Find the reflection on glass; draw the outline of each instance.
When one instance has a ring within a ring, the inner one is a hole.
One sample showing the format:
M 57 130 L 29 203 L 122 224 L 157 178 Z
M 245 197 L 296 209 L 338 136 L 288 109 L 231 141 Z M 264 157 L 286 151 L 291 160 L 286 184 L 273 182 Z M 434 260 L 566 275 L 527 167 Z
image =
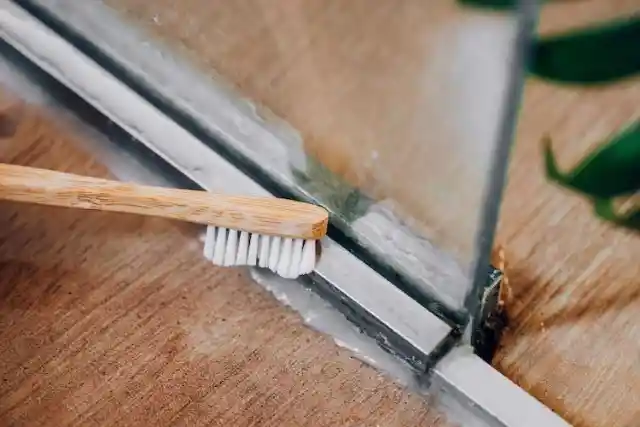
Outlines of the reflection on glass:
M 250 100 L 266 123 L 285 123 L 301 141 L 301 146 L 287 145 L 288 171 L 278 170 L 330 208 L 348 225 L 347 234 L 352 235 L 378 258 L 409 277 L 419 291 L 438 300 L 453 310 L 460 310 L 470 282 L 470 275 L 489 167 L 497 139 L 517 27 L 515 15 L 508 12 L 492 13 L 462 6 L 453 0 L 423 1 L 319 1 L 289 0 L 282 2 L 251 1 L 169 0 L 104 0 L 113 13 L 128 26 L 144 29 L 152 43 L 166 45 L 174 56 L 186 62 L 215 83 L 231 88 L 235 95 Z M 103 43 L 117 43 L 122 34 L 101 37 Z M 264 156 L 264 166 L 276 165 L 275 156 Z M 95 8 L 104 16 L 98 1 L 79 9 Z

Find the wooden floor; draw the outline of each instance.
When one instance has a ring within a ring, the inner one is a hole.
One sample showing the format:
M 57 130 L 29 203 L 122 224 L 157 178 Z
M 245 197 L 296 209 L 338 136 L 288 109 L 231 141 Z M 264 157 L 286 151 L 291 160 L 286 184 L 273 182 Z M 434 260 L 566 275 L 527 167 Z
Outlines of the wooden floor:
M 196 228 L 164 220 L 31 206 L 0 202 L 0 426 L 153 426 L 176 425 L 265 426 L 351 426 L 372 425 L 395 426 L 450 426 L 422 397 L 413 395 L 336 346 L 330 339 L 305 327 L 298 315 L 282 306 L 273 297 L 250 280 L 242 270 L 216 268 L 202 258 Z M 0 140 L 0 162 L 37 166 L 96 176 L 109 176 L 105 167 L 82 147 L 79 136 L 32 107 L 8 108 L 15 104 L 3 97 L 2 111 L 9 111 L 15 120 L 0 119 L 5 138 L 17 126 L 15 135 Z
M 429 40 L 440 23 L 458 20 L 449 2 L 380 1 L 374 9 L 369 1 L 285 1 L 247 0 L 232 2 L 193 0 L 184 1 L 108 0 L 122 15 L 143 26 L 206 71 L 221 76 L 242 94 L 265 106 L 301 131 L 308 149 L 334 170 L 374 195 L 398 200 L 413 216 L 445 226 L 458 223 L 448 198 L 435 200 L 423 192 L 424 169 L 430 158 L 420 143 L 425 127 L 415 126 L 417 110 L 430 126 L 428 110 L 414 94 L 423 92 L 423 65 L 430 57 L 421 41 Z M 513 321 L 494 363 L 497 368 L 578 427 L 633 427 L 640 418 L 640 267 L 637 261 L 640 238 L 595 221 L 586 202 L 543 181 L 539 140 L 548 132 L 556 143 L 562 163 L 568 165 L 624 123 L 639 117 L 640 81 L 635 79 L 611 88 L 598 89 L 562 88 L 530 79 L 527 86 L 497 241 L 505 247 L 514 295 L 508 306 Z M 539 29 L 543 34 L 639 11 L 638 0 L 586 0 L 545 6 Z M 463 250 L 468 228 L 448 227 L 460 233 L 445 237 Z M 466 154 L 450 162 L 477 171 Z M 475 203 L 469 194 L 456 194 L 456 203 Z M 448 163 L 436 154 L 437 166 L 446 177 Z

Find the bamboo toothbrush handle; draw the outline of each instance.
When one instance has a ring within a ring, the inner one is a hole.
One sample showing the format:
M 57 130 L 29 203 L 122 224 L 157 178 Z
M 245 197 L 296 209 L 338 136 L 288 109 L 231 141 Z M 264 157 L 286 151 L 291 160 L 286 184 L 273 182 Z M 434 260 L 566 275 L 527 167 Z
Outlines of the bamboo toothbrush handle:
M 235 229 L 255 233 L 307 239 L 319 239 L 326 234 L 328 215 L 325 209 L 311 204 L 276 198 L 245 197 L 216 194 L 200 191 L 145 186 L 16 165 L 0 164 L 0 200 L 6 200 L 64 207 L 129 213 L 168 218 Z

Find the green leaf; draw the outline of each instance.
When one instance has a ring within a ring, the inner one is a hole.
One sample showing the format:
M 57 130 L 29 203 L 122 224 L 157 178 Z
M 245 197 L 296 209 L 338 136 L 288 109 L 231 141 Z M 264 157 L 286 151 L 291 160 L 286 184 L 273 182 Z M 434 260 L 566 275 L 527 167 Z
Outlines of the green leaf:
M 594 202 L 594 208 L 596 215 L 603 219 L 623 227 L 635 230 L 640 230 L 640 209 L 636 209 L 631 213 L 627 215 L 621 215 L 616 212 L 613 203 L 613 199 L 596 199 Z
M 534 75 L 556 81 L 568 83 L 589 84 L 604 83 L 628 77 L 640 72 L 640 15 L 635 17 L 577 30 L 563 34 L 541 38 L 533 45 L 532 60 L 530 70 Z
M 640 120 L 622 131 L 600 147 L 588 155 L 570 172 L 564 173 L 559 170 L 551 146 L 551 140 L 547 137 L 543 142 L 546 173 L 548 178 L 564 186 L 578 191 L 593 198 L 606 199 L 635 192 L 640 190 Z

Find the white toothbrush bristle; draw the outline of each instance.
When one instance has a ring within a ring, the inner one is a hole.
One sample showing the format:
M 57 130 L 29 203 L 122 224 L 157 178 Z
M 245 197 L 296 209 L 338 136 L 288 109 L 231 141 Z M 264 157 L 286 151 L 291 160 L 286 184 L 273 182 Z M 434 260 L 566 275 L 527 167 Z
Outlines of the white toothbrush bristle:
M 208 226 L 206 230 L 203 253 L 206 259 L 219 266 L 237 266 L 244 265 L 268 268 L 284 278 L 294 279 L 301 275 L 310 273 L 315 269 L 316 259 L 316 240 L 280 237 L 264 235 L 220 227 Z
M 238 243 L 237 255 L 235 265 L 247 265 L 248 250 L 249 240 L 249 233 L 245 231 L 241 231 Z
M 268 266 L 268 262 L 270 245 L 270 236 L 260 235 L 260 248 L 258 260 L 258 266 L 262 268 L 266 268 Z
M 268 268 L 274 272 L 276 272 L 280 255 L 281 241 L 281 237 L 277 236 L 271 236 L 271 244 L 268 263 Z
M 238 231 L 229 229 L 227 237 L 224 259 L 224 266 L 231 266 L 235 265 L 236 261 L 236 255 L 238 248 Z
M 315 267 L 316 249 L 316 240 L 305 240 L 302 254 L 302 258 L 300 264 L 300 274 L 307 274 L 313 271 Z
M 216 232 L 215 239 L 214 253 L 213 255 L 212 262 L 216 265 L 222 266 L 224 262 L 224 258 L 226 246 L 227 229 L 222 227 L 218 227 Z
M 293 244 L 292 253 L 292 257 L 287 277 L 294 278 L 298 277 L 300 274 L 300 264 L 302 259 L 302 255 L 304 240 L 302 239 L 295 239 Z
M 282 239 L 283 240 L 277 267 L 276 271 L 278 275 L 279 275 L 285 278 L 289 278 L 289 268 L 292 258 L 292 253 L 293 239 L 289 238 Z
M 215 243 L 215 237 L 216 227 L 208 226 L 206 232 L 203 252 L 206 259 L 211 261 L 213 259 Z
M 247 265 L 252 266 L 257 265 L 257 260 L 259 244 L 259 235 L 251 233 L 250 236 L 250 241 L 248 250 L 247 261 Z

